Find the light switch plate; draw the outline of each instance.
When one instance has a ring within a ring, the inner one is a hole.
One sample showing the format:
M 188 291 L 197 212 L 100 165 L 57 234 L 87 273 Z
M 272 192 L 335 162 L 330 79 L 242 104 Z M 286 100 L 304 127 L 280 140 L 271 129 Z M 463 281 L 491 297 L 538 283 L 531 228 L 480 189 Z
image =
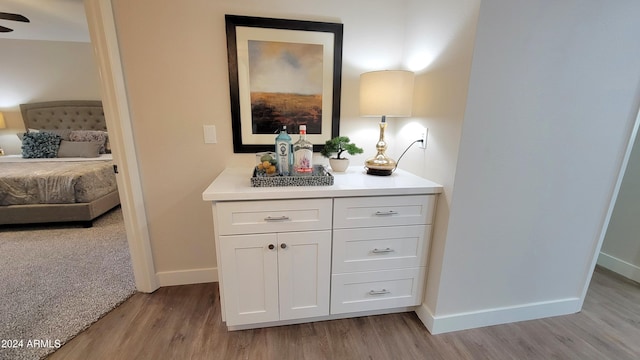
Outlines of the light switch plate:
M 204 140 L 205 144 L 213 144 L 217 143 L 216 127 L 213 125 L 205 125 L 203 126 L 204 130 Z

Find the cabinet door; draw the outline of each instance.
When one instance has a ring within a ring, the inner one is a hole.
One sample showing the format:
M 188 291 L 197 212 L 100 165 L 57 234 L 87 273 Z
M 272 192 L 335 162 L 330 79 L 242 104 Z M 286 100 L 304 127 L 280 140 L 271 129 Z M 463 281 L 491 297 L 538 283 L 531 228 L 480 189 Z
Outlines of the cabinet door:
M 221 244 L 221 265 L 224 287 L 224 296 L 227 326 L 275 321 L 279 320 L 278 299 L 277 238 L 276 234 L 256 234 L 248 235 L 220 236 Z M 273 244 L 273 249 L 268 248 Z
M 331 231 L 309 231 L 304 232 L 278 233 L 279 296 L 280 304 L 280 320 L 285 320 L 329 315 L 330 290 L 331 242 Z

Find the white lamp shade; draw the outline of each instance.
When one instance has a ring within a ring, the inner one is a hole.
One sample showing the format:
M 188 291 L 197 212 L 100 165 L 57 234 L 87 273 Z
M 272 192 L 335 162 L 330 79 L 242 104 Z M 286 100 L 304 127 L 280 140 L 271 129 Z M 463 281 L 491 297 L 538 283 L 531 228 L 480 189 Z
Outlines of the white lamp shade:
M 397 70 L 386 70 L 363 73 L 360 77 L 360 112 L 361 116 L 373 116 L 404 117 L 411 116 L 413 95 L 414 79 L 414 75 L 411 71 Z
M 0 114 L 0 129 L 5 128 L 6 128 L 6 125 L 3 113 L 1 111 Z

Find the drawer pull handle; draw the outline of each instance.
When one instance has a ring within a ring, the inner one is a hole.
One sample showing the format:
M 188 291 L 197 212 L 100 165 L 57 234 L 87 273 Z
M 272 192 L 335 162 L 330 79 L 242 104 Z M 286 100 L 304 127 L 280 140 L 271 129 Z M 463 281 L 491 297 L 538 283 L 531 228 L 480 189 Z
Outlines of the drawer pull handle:
M 390 248 L 386 247 L 388 248 L 382 249 L 373 248 L 372 253 L 377 253 L 375 254 L 382 253 L 387 253 L 394 252 L 394 250 Z
M 279 246 L 283 249 L 286 249 L 287 247 L 286 243 L 283 243 Z
M 273 250 L 275 248 L 274 244 L 269 244 L 268 247 L 269 250 Z
M 391 210 L 387 211 L 376 211 L 375 216 L 386 216 L 397 215 L 398 213 L 398 212 Z
M 291 219 L 287 216 L 283 216 L 275 217 L 269 216 L 263 219 L 267 222 L 271 222 L 286 221 Z
M 368 295 L 383 295 L 388 294 L 391 292 L 385 289 L 381 289 L 383 290 L 373 290 L 369 291 Z

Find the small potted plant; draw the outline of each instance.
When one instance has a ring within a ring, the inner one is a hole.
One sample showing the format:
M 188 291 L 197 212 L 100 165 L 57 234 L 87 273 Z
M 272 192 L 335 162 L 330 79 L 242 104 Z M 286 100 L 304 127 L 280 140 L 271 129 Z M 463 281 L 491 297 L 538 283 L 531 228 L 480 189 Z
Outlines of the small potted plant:
M 345 136 L 338 136 L 327 141 L 321 151 L 321 155 L 329 159 L 330 165 L 333 171 L 338 172 L 344 172 L 349 165 L 349 159 L 341 156 L 344 151 L 351 155 L 363 153 L 363 149 L 356 146 L 355 144 L 351 143 L 349 138 Z M 336 156 L 332 158 L 331 154 L 336 154 Z

